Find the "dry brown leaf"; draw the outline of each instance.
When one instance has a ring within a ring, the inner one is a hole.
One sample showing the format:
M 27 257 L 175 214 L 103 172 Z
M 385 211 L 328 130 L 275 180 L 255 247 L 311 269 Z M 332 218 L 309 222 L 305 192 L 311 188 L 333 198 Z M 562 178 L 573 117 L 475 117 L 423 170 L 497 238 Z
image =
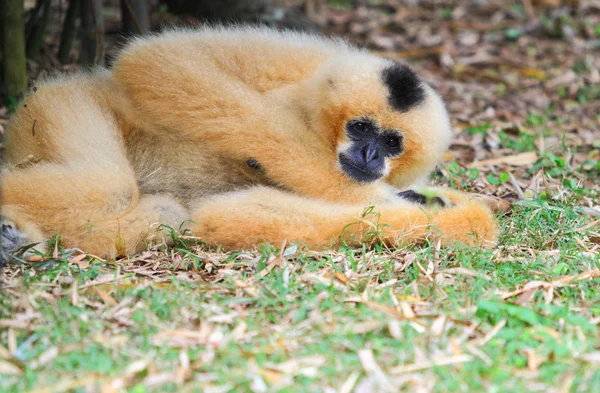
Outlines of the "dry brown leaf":
M 0 343 L 0 359 L 11 359 L 12 357 L 12 356 L 8 349 L 6 348 Z
M 472 356 L 464 354 L 455 356 L 447 357 L 439 357 L 433 360 L 416 363 L 408 365 L 403 365 L 394 367 L 389 370 L 390 374 L 397 374 L 406 373 L 437 367 L 450 365 L 463 363 L 468 362 L 473 360 Z
M 99 288 L 100 287 L 96 287 L 95 286 L 94 291 L 107 305 L 113 307 L 117 305 L 118 303 L 115 299 L 106 292 Z
M 446 316 L 442 315 L 441 315 L 435 319 L 431 326 L 430 330 L 432 335 L 435 336 L 441 336 L 444 330 L 446 320 Z
M 72 391 L 76 389 L 81 388 L 86 386 L 90 386 L 99 381 L 99 377 L 94 375 L 89 375 L 78 378 L 67 378 L 62 380 L 56 384 L 39 388 L 35 388 L 28 393 L 54 393 Z
M 548 77 L 547 73 L 542 70 L 533 68 L 526 68 L 520 70 L 521 75 L 543 81 L 549 78 Z
M 83 264 L 82 263 L 83 259 L 85 259 L 87 255 L 88 254 L 82 253 L 81 253 L 69 259 L 69 263 Z M 85 265 L 87 265 L 86 263 Z
M 468 165 L 468 168 L 478 168 L 486 166 L 497 166 L 501 165 L 520 166 L 527 166 L 531 165 L 536 162 L 537 158 L 537 152 L 527 152 L 514 155 L 501 157 L 479 161 L 474 162 Z
M 377 379 L 379 383 L 382 387 L 386 386 L 390 386 L 389 381 L 380 367 L 377 363 L 371 349 L 360 349 L 358 353 L 359 360 L 363 368 L 368 375 L 373 375 Z
M 600 351 L 595 351 L 581 356 L 581 359 L 587 362 L 600 364 Z
M 404 339 L 404 337 L 401 326 L 399 321 L 393 319 L 388 321 L 388 329 L 391 337 L 395 339 L 400 341 Z
M 350 331 L 354 334 L 364 334 L 373 331 L 377 329 L 382 325 L 380 321 L 371 320 L 373 321 L 369 321 L 361 322 L 356 324 L 350 325 Z
M 399 304 L 402 311 L 403 316 L 407 319 L 413 319 L 415 318 L 415 314 L 411 307 L 408 303 L 404 302 L 400 302 L 400 304 Z
M 540 363 L 540 360 L 533 349 L 529 348 L 525 350 L 527 357 L 527 366 L 530 371 L 537 371 L 539 367 Z
M 7 375 L 20 375 L 24 372 L 18 366 L 13 363 L 3 359 L 0 359 L 0 375 L 4 374 Z
M 503 329 L 507 322 L 506 320 L 501 320 L 483 337 L 470 341 L 471 344 L 477 346 L 482 346 L 489 342 L 493 337 L 494 337 Z
M 453 274 L 459 273 L 460 274 L 472 277 L 476 277 L 481 278 L 487 281 L 491 281 L 491 278 L 484 274 L 479 272 L 462 267 L 457 267 L 455 268 L 450 268 L 443 270 L 440 271 L 440 273 Z
M 29 326 L 29 322 L 23 320 L 13 319 L 0 319 L 0 328 L 6 328 L 8 327 L 20 329 L 27 329 Z
M 363 299 L 359 297 L 354 297 L 352 298 L 348 298 L 343 301 L 346 303 L 361 303 L 370 308 L 374 310 L 380 311 L 390 316 L 398 318 L 403 318 L 404 314 L 391 307 L 383 305 Z
M 339 393 L 351 393 L 360 375 L 358 372 L 354 372 L 350 374 L 350 375 L 345 381 L 342 385 L 339 391 Z

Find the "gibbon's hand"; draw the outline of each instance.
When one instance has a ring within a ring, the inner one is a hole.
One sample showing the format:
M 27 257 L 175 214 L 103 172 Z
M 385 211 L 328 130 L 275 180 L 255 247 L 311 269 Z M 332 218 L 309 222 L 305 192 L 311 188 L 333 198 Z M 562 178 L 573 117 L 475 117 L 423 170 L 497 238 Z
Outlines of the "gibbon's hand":
M 422 188 L 417 191 L 413 190 L 408 190 L 400 192 L 397 195 L 403 199 L 407 200 L 414 203 L 423 205 L 432 206 L 438 206 L 442 208 L 453 205 L 450 201 L 442 197 L 437 195 L 436 191 L 432 189 Z

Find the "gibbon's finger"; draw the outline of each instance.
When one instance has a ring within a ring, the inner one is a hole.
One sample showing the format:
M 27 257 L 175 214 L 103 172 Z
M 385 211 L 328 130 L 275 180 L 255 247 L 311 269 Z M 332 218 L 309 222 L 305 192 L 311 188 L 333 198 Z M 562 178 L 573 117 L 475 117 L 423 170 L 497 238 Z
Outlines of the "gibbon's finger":
M 436 205 L 442 207 L 442 208 L 447 206 L 447 202 L 440 197 L 435 195 L 430 196 L 417 192 L 413 190 L 407 190 L 396 194 L 403 199 L 410 201 L 417 204 L 424 205 Z
M 457 190 L 447 189 L 449 188 L 436 187 L 430 188 L 426 188 L 431 191 L 436 195 L 449 200 L 452 204 L 461 205 L 473 200 L 486 204 L 493 213 L 504 213 L 510 210 L 511 206 L 510 202 L 498 197 L 473 193 L 462 192 Z

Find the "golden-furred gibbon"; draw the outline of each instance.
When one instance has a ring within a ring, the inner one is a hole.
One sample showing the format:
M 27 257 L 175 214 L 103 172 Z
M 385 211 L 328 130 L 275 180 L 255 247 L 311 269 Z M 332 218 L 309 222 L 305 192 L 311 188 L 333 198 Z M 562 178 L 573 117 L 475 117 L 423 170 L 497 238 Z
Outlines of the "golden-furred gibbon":
M 21 245 L 40 242 L 58 232 L 64 245 L 99 255 L 115 255 L 118 237 L 129 254 L 143 249 L 150 238 L 167 239 L 165 226 L 188 229 L 206 243 L 234 250 L 266 242 L 279 246 L 284 240 L 301 242 L 316 250 L 342 243 L 357 244 L 375 238 L 391 246 L 420 243 L 432 237 L 446 243 L 493 244 L 497 235 L 497 223 L 486 205 L 462 193 L 445 189 L 419 190 L 451 141 L 451 127 L 442 99 L 406 65 L 384 59 L 344 43 L 304 34 L 243 27 L 223 28 L 206 27 L 196 30 L 178 30 L 135 39 L 122 50 L 111 69 L 47 79 L 33 88 L 9 121 L 5 138 L 5 166 L 2 172 L 2 240 L 5 253 Z

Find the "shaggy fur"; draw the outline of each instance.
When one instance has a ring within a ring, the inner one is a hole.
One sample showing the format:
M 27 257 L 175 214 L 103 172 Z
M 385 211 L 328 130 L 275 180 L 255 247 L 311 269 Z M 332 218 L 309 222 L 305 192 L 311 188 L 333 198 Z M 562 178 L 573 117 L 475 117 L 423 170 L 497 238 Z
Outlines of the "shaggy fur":
M 338 42 L 300 34 L 248 28 L 206 28 L 194 31 L 180 30 L 135 40 L 121 52 L 112 70 L 46 80 L 30 93 L 10 121 L 5 143 L 8 167 L 2 174 L 2 214 L 31 242 L 41 241 L 58 231 L 65 246 L 76 246 L 100 255 L 114 254 L 118 232 L 124 239 L 128 253 L 139 251 L 151 237 L 164 237 L 156 223 L 178 228 L 183 223 L 205 242 L 239 249 L 265 241 L 278 245 L 284 240 L 305 242 L 309 247 L 322 248 L 346 241 L 354 245 L 372 238 L 376 227 L 377 237 L 392 245 L 419 243 L 429 237 L 472 244 L 495 242 L 497 227 L 489 208 L 457 192 L 438 190 L 438 194 L 453 202 L 449 207 L 423 206 L 397 196 L 399 191 L 424 182 L 448 145 L 452 133 L 442 100 L 408 68 Z M 345 132 L 347 121 L 368 117 L 382 128 L 401 132 L 403 153 L 387 162 L 388 170 L 383 178 L 367 184 L 356 183 L 339 168 L 338 151 L 351 142 Z M 363 214 L 369 205 L 379 214 Z

